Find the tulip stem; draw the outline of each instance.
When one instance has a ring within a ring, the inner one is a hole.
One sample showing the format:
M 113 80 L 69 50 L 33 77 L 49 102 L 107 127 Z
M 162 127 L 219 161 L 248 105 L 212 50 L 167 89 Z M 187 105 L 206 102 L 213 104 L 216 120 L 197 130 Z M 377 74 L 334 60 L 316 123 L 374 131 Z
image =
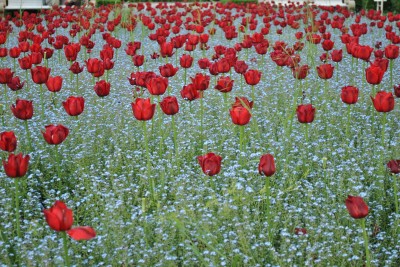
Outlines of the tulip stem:
M 187 68 L 184 68 L 184 85 L 186 85 L 187 75 Z
M 59 156 L 58 145 L 55 145 L 55 150 L 56 168 L 57 176 L 59 180 L 59 190 L 63 189 L 62 188 L 62 184 L 61 175 L 60 167 L 61 161 Z
M 148 170 L 149 172 L 149 168 L 150 158 L 148 144 L 147 127 L 147 121 L 143 121 L 142 126 L 143 124 L 143 131 L 144 141 L 147 163 Z
M 361 218 L 363 219 L 360 219 L 361 226 L 363 231 L 364 243 L 365 248 L 366 262 L 366 266 L 369 267 L 371 266 L 371 261 L 368 242 L 368 237 L 365 224 L 365 218 Z
M 390 59 L 389 63 L 390 73 L 390 79 L 391 89 L 393 86 L 393 59 Z
M 175 151 L 175 156 L 176 160 L 179 160 L 178 153 L 179 155 L 178 150 L 177 133 L 176 125 L 175 120 L 175 116 L 173 115 L 171 119 L 171 121 L 173 132 L 173 139 Z
M 32 141 L 28 125 L 28 121 L 26 120 L 24 120 L 25 132 L 26 130 L 28 142 L 28 147 L 29 151 L 32 151 Z
M 77 73 L 76 75 L 76 91 L 77 95 L 79 91 L 79 78 Z
M 69 267 L 70 265 L 70 261 L 68 253 L 68 242 L 67 235 L 66 231 L 63 231 L 62 234 L 63 240 L 64 256 L 64 263 L 66 267 Z
M 15 186 L 15 209 L 16 227 L 17 235 L 20 240 L 21 237 L 20 222 L 19 205 L 19 178 L 14 178 Z
M 44 118 L 44 106 L 43 91 L 43 85 L 41 84 L 39 85 L 40 89 L 40 96 L 41 112 L 41 117 L 43 121 Z
M 396 176 L 394 174 L 393 177 L 393 191 L 395 204 L 395 208 L 396 214 L 399 214 L 398 195 L 397 197 L 398 192 Z
M 200 99 L 200 143 L 203 148 L 203 118 L 204 106 L 203 99 L 204 95 L 204 91 L 203 90 L 202 95 Z
M 28 91 L 29 87 L 29 83 L 28 74 L 28 70 L 25 70 L 25 74 L 26 84 L 26 88 Z
M 244 125 L 238 125 L 239 129 L 239 141 L 240 157 L 240 162 L 242 166 L 243 162 L 242 152 L 244 152 Z
M 252 100 L 255 101 L 255 96 L 254 85 L 252 85 L 252 93 L 251 91 L 252 96 Z
M 266 198 L 265 211 L 265 215 L 268 225 L 268 234 L 269 242 L 272 242 L 271 231 L 272 227 L 270 219 L 270 183 L 270 179 L 271 177 L 266 176 L 265 183 L 265 194 Z
M 346 131 L 346 136 L 349 140 L 350 135 L 349 137 L 350 134 L 349 129 L 350 131 L 350 127 L 349 127 L 351 123 L 351 105 L 348 105 L 347 110 L 347 116 Z

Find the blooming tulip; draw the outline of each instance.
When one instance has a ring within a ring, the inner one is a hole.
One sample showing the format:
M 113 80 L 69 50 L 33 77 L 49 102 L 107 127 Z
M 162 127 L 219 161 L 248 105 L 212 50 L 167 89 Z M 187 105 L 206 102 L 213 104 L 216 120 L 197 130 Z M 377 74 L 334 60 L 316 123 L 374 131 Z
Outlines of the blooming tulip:
M 358 88 L 357 88 L 353 86 L 346 86 L 342 88 L 341 94 L 341 98 L 344 103 L 349 104 L 355 104 L 358 100 L 358 96 L 359 92 Z
M 22 120 L 27 120 L 32 118 L 33 114 L 33 106 L 32 101 L 18 99 L 17 98 L 16 103 L 11 106 L 11 110 L 15 117 Z
M 45 126 L 45 131 L 43 132 L 42 130 L 42 134 L 46 142 L 51 145 L 57 145 L 61 143 L 65 140 L 69 133 L 69 129 L 63 125 L 59 124 L 60 125 L 49 125 Z
M 269 154 L 265 154 L 261 156 L 258 168 L 259 172 L 260 175 L 264 174 L 266 176 L 273 176 L 276 170 L 275 163 L 273 155 Z
M 368 214 L 368 207 L 366 203 L 364 201 L 362 197 L 356 196 L 351 196 L 349 195 L 345 202 L 346 207 L 351 217 L 358 219 L 365 218 Z
M 0 149 L 4 151 L 11 152 L 13 152 L 16 148 L 17 144 L 17 140 L 15 135 L 13 131 L 8 131 L 10 132 L 4 132 L 0 133 Z
M 393 110 L 394 108 L 394 103 L 395 105 L 393 94 L 390 92 L 381 91 L 376 94 L 375 98 L 374 99 L 371 95 L 371 99 L 376 110 L 376 111 L 381 112 L 389 112 Z
M 221 166 L 222 157 L 211 152 L 206 154 L 202 156 L 198 156 L 197 158 L 200 165 L 204 174 L 211 176 L 218 174 L 220 172 Z
M 80 115 L 83 111 L 84 109 L 84 105 L 85 101 L 83 97 L 78 97 L 70 96 L 66 101 L 62 102 L 64 108 L 68 115 L 72 116 L 76 116 Z
M 299 123 L 309 123 L 313 122 L 315 114 L 315 108 L 311 105 L 313 104 L 307 104 L 305 105 L 300 105 L 298 106 L 296 111 Z
M 151 103 L 149 98 L 145 99 L 141 98 L 136 98 L 135 102 L 132 102 L 131 105 L 134 117 L 138 120 L 142 120 L 144 121 L 152 119 L 153 116 L 155 112 L 156 105 Z
M 16 155 L 12 154 L 9 154 L 8 159 L 7 161 L 3 159 L 3 166 L 7 176 L 11 178 L 14 178 L 23 177 L 26 173 L 28 169 L 28 165 L 30 157 L 29 155 L 23 156 L 21 152 L 20 154 Z

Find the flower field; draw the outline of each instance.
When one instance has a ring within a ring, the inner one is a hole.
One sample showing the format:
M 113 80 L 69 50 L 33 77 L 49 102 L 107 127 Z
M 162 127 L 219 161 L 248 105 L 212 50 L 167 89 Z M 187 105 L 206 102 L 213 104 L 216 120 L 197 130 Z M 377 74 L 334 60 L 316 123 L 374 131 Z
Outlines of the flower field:
M 17 12 L 0 19 L 0 126 L 0 145 L 3 168 L 0 174 L 0 265 L 9 266 L 362 266 L 400 266 L 399 174 L 400 170 L 400 58 L 400 14 L 383 14 L 372 10 L 355 13 L 341 7 L 319 7 L 302 4 L 279 6 L 269 4 L 197 3 L 151 4 L 133 3 L 115 6 L 54 8 L 37 13 Z

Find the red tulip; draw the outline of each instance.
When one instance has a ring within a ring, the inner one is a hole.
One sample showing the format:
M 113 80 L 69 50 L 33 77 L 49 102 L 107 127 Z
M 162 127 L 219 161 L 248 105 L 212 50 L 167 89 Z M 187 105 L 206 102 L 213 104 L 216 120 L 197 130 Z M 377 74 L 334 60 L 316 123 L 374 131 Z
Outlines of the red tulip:
M 10 132 L 4 132 L 0 133 L 0 149 L 7 152 L 12 152 L 16 149 L 17 145 L 17 139 L 13 131 L 8 131 Z
M 393 44 L 389 44 L 389 45 L 385 47 L 385 57 L 389 59 L 396 59 L 399 55 L 400 49 L 398 45 Z
M 142 120 L 144 121 L 152 119 L 153 116 L 155 112 L 156 105 L 151 103 L 149 98 L 145 99 L 141 98 L 136 98 L 135 102 L 134 103 L 132 102 L 131 104 L 134 117 L 138 120 Z
M 210 77 L 210 76 L 202 74 L 203 73 L 197 73 L 195 77 L 196 78 L 191 78 L 193 84 L 196 90 L 200 91 L 204 91 L 205 90 L 209 87 Z
M 10 89 L 14 91 L 18 91 L 18 90 L 22 89 L 25 83 L 26 82 L 22 82 L 21 84 L 20 78 L 17 76 L 13 77 L 12 77 L 11 81 L 8 83 L 7 84 L 7 85 Z
M 18 99 L 17 98 L 16 103 L 11 106 L 11 110 L 15 117 L 22 120 L 27 120 L 32 118 L 33 114 L 33 106 L 32 101 Z
M 167 96 L 160 102 L 160 106 L 163 112 L 167 115 L 174 115 L 179 112 L 179 107 L 177 99 L 175 96 Z
M 66 231 L 69 236 L 73 239 L 78 241 L 83 240 L 89 240 L 95 237 L 96 233 L 93 228 L 88 226 L 84 226 L 72 228 L 73 222 L 74 222 L 72 210 L 68 208 L 64 202 L 60 201 L 56 201 L 53 206 L 48 209 L 43 210 L 44 215 L 47 223 L 48 223 L 49 227 L 56 231 Z
M 394 108 L 394 103 L 395 105 L 393 94 L 390 92 L 381 91 L 376 94 L 375 98 L 374 99 L 371 95 L 371 99 L 375 108 L 378 112 L 389 112 L 393 110 Z
M 234 65 L 234 69 L 236 73 L 241 74 L 247 73 L 246 72 L 248 68 L 248 66 L 245 62 L 245 61 L 238 60 Z
M 68 61 L 75 61 L 77 57 L 78 53 L 80 49 L 80 47 L 76 46 L 79 44 L 75 44 L 71 43 L 73 44 L 66 44 L 68 45 L 64 46 L 64 50 L 65 56 Z
M 230 80 L 232 79 L 228 76 L 224 77 L 220 76 L 218 80 L 216 85 L 215 88 L 216 89 L 221 92 L 224 93 L 230 92 L 232 90 L 234 82 L 234 80 Z
M 174 44 L 170 42 L 165 42 L 161 44 L 160 49 L 160 53 L 162 57 L 170 57 L 174 54 L 173 50 L 174 46 Z
M 391 173 L 396 174 L 400 173 L 400 160 L 390 160 L 387 164 L 387 166 Z
M 346 207 L 351 217 L 355 218 L 356 219 L 365 218 L 368 214 L 368 207 L 366 203 L 364 201 L 362 197 L 356 196 L 351 196 L 349 195 L 345 202 Z
M 73 74 L 78 74 L 82 72 L 84 68 L 83 66 L 81 67 L 79 63 L 80 62 L 75 61 L 77 62 L 75 62 L 72 64 L 71 65 L 69 69 Z
M 67 137 L 69 133 L 69 129 L 64 126 L 60 124 L 58 125 L 49 125 L 45 126 L 45 131 L 43 132 L 42 130 L 42 134 L 46 142 L 51 145 L 57 145 L 62 143 Z
M 14 73 L 12 72 L 10 68 L 1 68 L 0 71 L 0 84 L 6 84 L 10 82 L 12 78 Z
M 61 76 L 57 76 L 53 77 L 50 76 L 47 81 L 46 84 L 47 87 L 49 91 L 54 92 L 58 92 L 60 91 L 62 86 L 62 82 L 63 80 Z
M 30 69 L 31 69 L 32 65 L 31 59 L 30 56 L 24 56 L 26 57 L 19 58 L 18 61 L 19 64 L 21 69 L 25 70 Z
M 37 65 L 41 63 L 43 59 L 43 55 L 39 52 L 33 52 L 29 55 L 31 63 L 35 65 Z
M 104 69 L 103 62 L 97 58 L 91 58 L 85 61 L 87 70 L 90 73 L 94 75 L 96 74 L 100 74 L 104 73 Z M 97 77 L 103 76 L 101 75 L 99 76 L 94 76 Z
M 30 159 L 30 155 L 23 156 L 22 153 L 17 154 L 19 155 L 10 154 L 9 153 L 8 160 L 3 160 L 3 166 L 7 176 L 11 178 L 16 178 L 23 177 L 26 173 L 28 169 L 28 164 Z
M 67 207 L 66 204 L 61 201 L 56 201 L 53 206 L 48 209 L 43 210 L 44 215 L 47 222 L 50 227 L 51 228 L 56 231 L 65 231 L 70 230 L 73 224 L 74 219 L 73 218 L 73 214 L 72 210 Z
M 365 70 L 366 74 L 366 79 L 368 83 L 373 85 L 380 84 L 382 80 L 383 76 L 385 72 L 381 67 L 374 64 L 372 64 Z
M 248 70 L 244 75 L 245 79 L 247 84 L 252 85 L 257 85 L 259 82 L 261 78 L 261 72 L 257 70 Z
M 299 123 L 309 123 L 313 122 L 315 114 L 315 108 L 310 104 L 302 105 L 304 104 L 298 106 L 296 111 Z
M 355 104 L 358 100 L 359 89 L 353 86 L 346 86 L 342 88 L 341 94 L 341 98 L 344 103 L 349 104 Z
M 207 58 L 203 58 L 198 60 L 198 64 L 201 70 L 202 69 L 208 69 L 211 63 L 209 59 Z
M 333 74 L 334 67 L 330 64 L 322 64 L 322 65 L 315 67 L 317 68 L 318 76 L 322 79 L 328 79 L 332 78 Z
M 237 106 L 239 107 L 232 107 L 232 109 L 230 109 L 230 115 L 233 123 L 237 125 L 244 125 L 248 124 L 251 118 L 251 114 L 249 109 L 241 106 Z
M 325 39 L 322 43 L 322 45 L 321 43 L 322 47 L 325 51 L 329 51 L 333 49 L 334 43 L 334 42 L 329 39 Z
M 132 60 L 134 64 L 134 66 L 139 67 L 143 65 L 144 61 L 144 56 L 142 55 L 134 55 L 133 57 L 132 55 Z
M 165 65 L 159 67 L 159 69 L 161 76 L 166 77 L 166 78 L 173 77 L 179 69 L 177 66 L 176 68 L 171 64 L 169 63 Z
M 151 95 L 160 95 L 164 94 L 168 86 L 168 79 L 163 77 L 155 77 L 146 82 L 146 86 L 148 90 Z
M 332 50 L 331 55 L 332 61 L 337 62 L 341 62 L 342 60 L 343 55 L 342 50 L 342 49 L 338 50 Z
M 192 101 L 201 97 L 201 95 L 198 90 L 197 91 L 193 84 L 189 84 L 184 86 L 183 85 L 183 89 L 180 92 L 181 95 L 183 99 L 190 101 Z
M 192 57 L 189 55 L 183 54 L 180 58 L 180 64 L 182 68 L 190 68 L 192 65 L 193 61 L 193 57 Z
M 9 54 L 11 58 L 18 58 L 20 56 L 21 50 L 19 47 L 14 47 L 9 50 Z
M 83 97 L 79 97 L 69 96 L 66 101 L 62 102 L 64 108 L 68 115 L 72 116 L 76 116 L 80 115 L 83 111 L 84 109 L 84 105 L 85 101 Z
M 301 66 L 297 66 L 293 68 L 292 69 L 292 73 L 294 78 L 297 79 L 305 79 L 307 77 L 310 67 L 307 65 L 303 65 Z
M 208 153 L 200 157 L 199 155 L 197 158 L 199 163 L 202 169 L 203 173 L 209 176 L 212 176 L 217 174 L 220 172 L 221 166 L 222 157 L 213 153 Z
M 274 174 L 276 171 L 275 163 L 273 155 L 269 154 L 265 154 L 261 156 L 258 168 L 259 172 L 260 175 L 264 174 L 264 175 L 269 177 L 270 176 L 274 175 Z
M 49 77 L 50 73 L 50 68 L 45 67 L 41 66 L 36 66 L 36 67 L 31 69 L 31 73 L 32 79 L 36 84 L 42 84 L 46 83 Z
M 101 80 L 95 83 L 94 90 L 99 97 L 104 97 L 109 95 L 110 91 L 110 87 L 111 87 L 110 83 L 105 81 L 106 80 Z

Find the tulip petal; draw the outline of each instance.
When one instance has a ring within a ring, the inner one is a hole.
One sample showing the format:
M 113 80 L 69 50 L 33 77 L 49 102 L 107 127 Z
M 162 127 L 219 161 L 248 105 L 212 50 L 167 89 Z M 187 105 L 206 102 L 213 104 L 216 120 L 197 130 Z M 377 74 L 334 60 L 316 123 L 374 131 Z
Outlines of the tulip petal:
M 95 237 L 96 236 L 96 232 L 95 231 L 92 227 L 87 226 L 83 226 L 81 227 L 77 227 L 67 231 L 67 234 L 73 239 L 78 241 L 83 240 L 89 240 Z

